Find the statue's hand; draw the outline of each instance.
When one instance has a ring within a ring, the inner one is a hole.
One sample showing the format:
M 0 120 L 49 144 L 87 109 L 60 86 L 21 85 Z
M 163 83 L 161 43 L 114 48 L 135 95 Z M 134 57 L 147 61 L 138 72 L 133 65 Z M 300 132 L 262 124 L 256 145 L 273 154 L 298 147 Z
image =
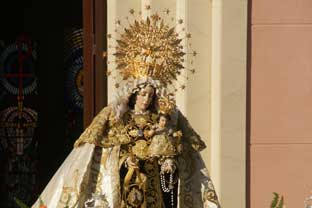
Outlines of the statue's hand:
M 129 167 L 138 168 L 138 166 L 139 160 L 134 156 L 129 156 L 126 160 L 126 165 Z
M 173 133 L 173 137 L 175 137 L 179 139 L 181 138 L 183 134 L 182 135 L 182 131 L 178 130 L 180 131 L 177 131 Z
M 176 168 L 176 163 L 174 159 L 170 158 L 168 158 L 162 163 L 161 168 L 161 172 L 162 174 L 167 173 L 174 173 L 177 167 Z
M 152 129 L 153 130 L 148 130 L 144 131 L 144 137 L 147 138 L 151 138 L 155 133 L 156 132 Z

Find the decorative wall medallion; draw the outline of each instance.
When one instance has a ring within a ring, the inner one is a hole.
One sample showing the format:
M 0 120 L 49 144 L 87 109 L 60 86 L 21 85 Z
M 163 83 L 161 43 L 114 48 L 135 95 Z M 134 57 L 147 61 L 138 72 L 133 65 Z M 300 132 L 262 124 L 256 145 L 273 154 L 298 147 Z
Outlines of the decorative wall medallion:
M 24 107 L 21 112 L 17 107 L 9 107 L 1 112 L 0 117 L 0 141 L 1 149 L 8 150 L 15 153 L 17 155 L 24 155 L 24 149 L 31 143 L 34 136 L 35 127 L 37 126 L 37 113 L 33 110 L 29 108 Z
M 32 93 L 36 89 L 37 85 L 37 80 L 35 76 L 34 70 L 35 66 L 35 62 L 37 58 L 36 51 L 30 46 L 26 43 L 16 43 L 7 47 L 3 52 L 0 57 L 0 81 L 1 83 L 7 91 L 17 96 L 20 90 L 25 95 Z
M 65 35 L 65 41 L 64 46 L 65 44 L 64 53 L 65 55 L 64 60 L 65 64 L 66 94 L 69 104 L 74 106 L 81 110 L 83 109 L 83 57 L 82 53 L 83 47 L 83 33 L 82 29 L 72 30 L 68 31 Z

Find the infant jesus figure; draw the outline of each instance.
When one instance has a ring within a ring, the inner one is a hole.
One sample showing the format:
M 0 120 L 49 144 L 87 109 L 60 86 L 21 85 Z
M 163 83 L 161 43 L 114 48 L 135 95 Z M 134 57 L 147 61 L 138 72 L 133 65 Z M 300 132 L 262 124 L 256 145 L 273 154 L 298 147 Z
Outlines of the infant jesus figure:
M 157 120 L 157 123 L 153 126 L 151 130 L 147 132 L 149 138 L 150 137 L 151 138 L 149 148 L 148 146 L 147 154 L 151 157 L 156 157 L 160 159 L 171 158 L 175 157 L 176 156 L 182 152 L 182 148 L 181 139 L 182 135 L 181 131 L 174 131 L 170 124 L 170 118 L 169 114 L 159 113 Z
M 177 167 L 178 167 L 176 158 L 182 151 L 182 145 L 181 141 L 182 133 L 181 131 L 174 131 L 174 129 L 170 123 L 170 118 L 169 114 L 159 113 L 158 115 L 157 122 L 148 133 L 151 140 L 147 150 L 147 154 L 152 158 L 156 158 L 160 167 L 160 183 L 164 198 L 170 201 L 170 200 L 177 192 L 178 173 Z
M 178 185 L 178 168 L 177 157 L 182 153 L 183 149 L 182 142 L 182 134 L 181 130 L 177 129 L 176 126 L 170 116 L 174 116 L 175 102 L 168 97 L 164 98 L 161 98 L 158 103 L 159 107 L 157 118 L 151 128 L 144 133 L 145 138 L 149 138 L 149 144 L 146 151 L 149 158 L 156 159 L 160 167 L 160 182 L 161 188 L 165 201 L 172 201 L 174 197 L 172 196 L 177 195 Z

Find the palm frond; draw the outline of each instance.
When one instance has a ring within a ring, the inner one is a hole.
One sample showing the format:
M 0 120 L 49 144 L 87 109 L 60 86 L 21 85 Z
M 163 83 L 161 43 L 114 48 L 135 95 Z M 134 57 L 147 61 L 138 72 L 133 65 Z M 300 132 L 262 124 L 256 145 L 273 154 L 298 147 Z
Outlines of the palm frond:
M 280 197 L 278 193 L 274 192 L 273 191 L 274 197 L 271 203 L 271 208 L 283 208 L 284 206 L 284 197 L 282 196 Z

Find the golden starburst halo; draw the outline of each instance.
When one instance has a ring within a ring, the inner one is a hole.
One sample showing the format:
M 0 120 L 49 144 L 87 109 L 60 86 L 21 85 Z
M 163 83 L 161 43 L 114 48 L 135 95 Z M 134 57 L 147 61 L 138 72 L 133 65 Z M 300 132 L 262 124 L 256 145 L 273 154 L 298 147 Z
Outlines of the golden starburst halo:
M 177 32 L 177 25 L 181 25 L 185 22 L 181 19 L 178 19 L 177 24 L 172 26 L 166 24 L 165 19 L 158 15 L 158 13 L 154 13 L 145 19 L 138 20 L 136 17 L 132 22 L 128 17 L 126 18 L 128 25 L 123 27 L 123 30 L 117 33 L 119 37 L 114 39 L 111 34 L 107 35 L 108 39 L 116 41 L 115 51 L 114 55 L 115 59 L 116 68 L 123 80 L 131 80 L 145 78 L 151 78 L 160 81 L 165 87 L 173 84 L 173 81 L 177 81 L 178 76 L 181 75 L 183 70 L 188 70 L 185 66 L 185 56 L 184 47 L 182 43 L 182 39 L 190 39 L 191 35 L 187 33 L 184 38 L 181 38 L 180 32 L 184 32 L 184 30 Z M 136 13 L 133 9 L 129 9 L 132 17 Z M 180 86 L 185 86 L 184 84 L 180 84 Z M 119 20 L 119 25 L 122 25 Z

